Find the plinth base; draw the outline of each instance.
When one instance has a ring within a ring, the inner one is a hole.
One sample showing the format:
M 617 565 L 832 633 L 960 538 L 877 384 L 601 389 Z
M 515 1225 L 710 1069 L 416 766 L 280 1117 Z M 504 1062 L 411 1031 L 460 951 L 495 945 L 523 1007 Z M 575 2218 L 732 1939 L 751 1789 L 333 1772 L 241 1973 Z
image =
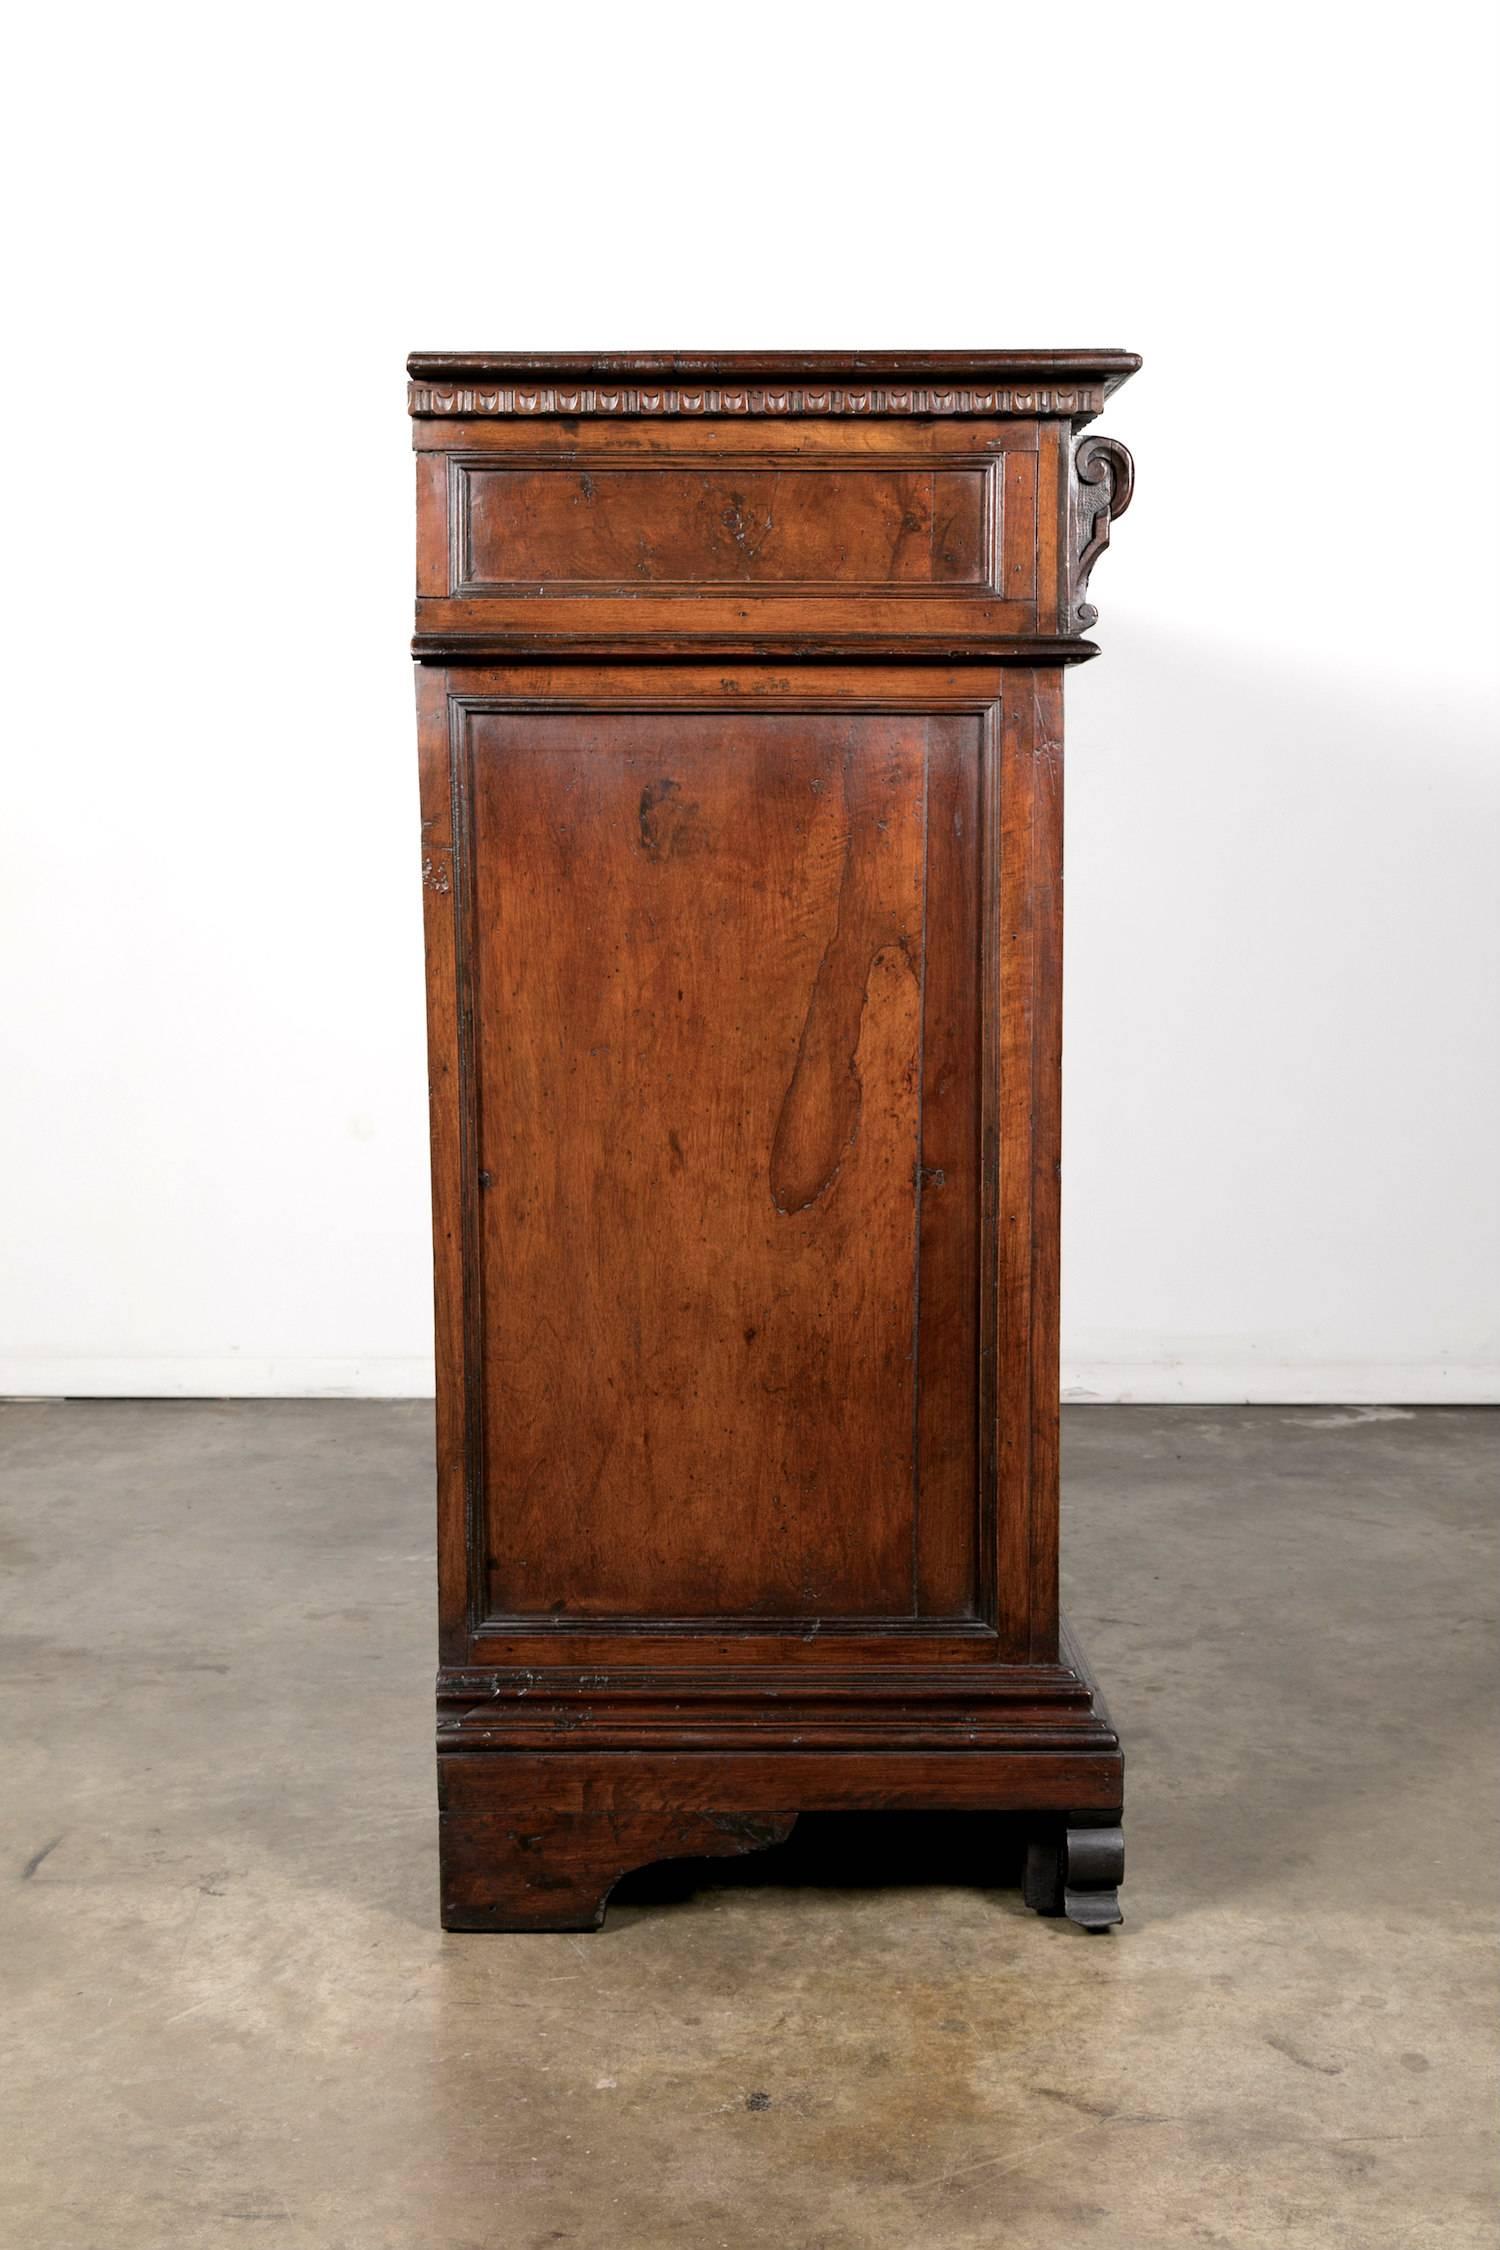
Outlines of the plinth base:
M 460 1672 L 440 1678 L 439 1772 L 443 1927 L 456 1931 L 589 1930 L 601 1927 L 610 1891 L 628 1871 L 663 1859 L 744 1854 L 785 1840 L 802 1811 L 963 1810 L 1035 1815 L 1023 1890 L 1028 1905 L 1097 1932 L 1120 1921 L 1122 1760 L 1118 1739 L 1073 1643 L 1056 1666 L 994 1669 L 981 1678 L 926 1674 L 732 1681 L 701 1674 L 526 1677 Z

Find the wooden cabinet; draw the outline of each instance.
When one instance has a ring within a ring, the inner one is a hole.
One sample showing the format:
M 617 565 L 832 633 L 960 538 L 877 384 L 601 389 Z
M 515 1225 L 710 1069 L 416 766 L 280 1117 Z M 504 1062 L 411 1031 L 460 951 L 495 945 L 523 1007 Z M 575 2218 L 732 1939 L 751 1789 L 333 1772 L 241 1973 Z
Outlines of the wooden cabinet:
M 1056 1606 L 1062 668 L 1091 655 L 1087 576 L 1130 492 L 1129 456 L 1086 428 L 1135 358 L 1101 351 L 938 355 L 414 355 L 409 369 L 419 476 L 417 637 L 436 1247 L 441 1645 L 438 1710 L 444 1923 L 453 1928 L 593 1928 L 619 1875 L 654 1858 L 752 1850 L 822 1808 L 988 1808 L 1034 1815 L 1027 1898 L 1095 1928 L 1119 1918 L 1121 1750 Z

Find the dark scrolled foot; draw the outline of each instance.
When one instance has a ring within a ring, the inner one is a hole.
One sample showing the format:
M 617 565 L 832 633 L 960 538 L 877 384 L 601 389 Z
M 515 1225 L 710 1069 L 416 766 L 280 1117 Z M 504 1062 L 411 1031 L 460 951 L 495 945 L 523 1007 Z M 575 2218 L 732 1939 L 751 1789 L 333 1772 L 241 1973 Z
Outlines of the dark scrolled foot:
M 783 1842 L 795 1823 L 796 1814 L 745 1816 L 727 1813 L 665 1812 L 573 1815 L 543 1809 L 531 1815 L 445 1812 L 440 1821 L 442 1924 L 448 1931 L 595 1931 L 603 1925 L 609 1893 L 626 1872 L 664 1858 L 738 1855 Z
M 1028 1846 L 1023 1893 L 1026 1905 L 1044 1915 L 1063 1916 L 1090 1932 L 1104 1931 L 1123 1920 L 1117 1892 L 1124 1873 L 1123 1830 L 1116 1815 L 1108 1826 L 1093 1822 L 1080 1825 L 1076 1818 L 1062 1819 L 1036 1832 Z

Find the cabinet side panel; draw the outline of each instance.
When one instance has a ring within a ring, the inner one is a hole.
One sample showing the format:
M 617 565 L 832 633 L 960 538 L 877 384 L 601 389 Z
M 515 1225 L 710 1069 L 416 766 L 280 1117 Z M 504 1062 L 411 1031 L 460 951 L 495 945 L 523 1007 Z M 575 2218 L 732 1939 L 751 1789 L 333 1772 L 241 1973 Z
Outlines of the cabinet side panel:
M 473 713 L 468 751 L 486 1396 L 484 1466 L 492 1602 L 509 1616 L 910 1616 L 916 1499 L 916 1302 L 927 725 L 919 716 L 758 711 Z

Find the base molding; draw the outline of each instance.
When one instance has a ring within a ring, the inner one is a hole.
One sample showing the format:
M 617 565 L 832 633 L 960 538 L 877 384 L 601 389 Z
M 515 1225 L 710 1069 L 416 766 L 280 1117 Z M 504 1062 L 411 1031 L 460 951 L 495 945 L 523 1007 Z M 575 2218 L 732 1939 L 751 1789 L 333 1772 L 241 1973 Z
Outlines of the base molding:
M 744 1854 L 785 1840 L 800 1813 L 851 1811 L 978 1811 L 1036 1816 L 1027 1863 L 1026 1903 L 1095 1930 L 1120 1920 L 1122 1755 L 1108 1714 L 1071 1643 L 1063 1664 L 1046 1684 L 1032 1670 L 1010 1700 L 995 1676 L 967 1697 L 957 1682 L 918 1713 L 895 1672 L 870 1680 L 840 1715 L 835 1695 L 800 1735 L 770 1703 L 766 1733 L 755 1743 L 755 1685 L 743 1678 L 696 1697 L 681 1685 L 671 1710 L 644 1707 L 627 1677 L 591 1681 L 588 1698 L 570 1703 L 537 1679 L 487 1698 L 482 1715 L 467 1700 L 473 1682 L 444 1675 L 439 1740 L 443 1922 L 452 1930 L 588 1930 L 601 1926 L 610 1890 L 628 1871 L 663 1859 Z

